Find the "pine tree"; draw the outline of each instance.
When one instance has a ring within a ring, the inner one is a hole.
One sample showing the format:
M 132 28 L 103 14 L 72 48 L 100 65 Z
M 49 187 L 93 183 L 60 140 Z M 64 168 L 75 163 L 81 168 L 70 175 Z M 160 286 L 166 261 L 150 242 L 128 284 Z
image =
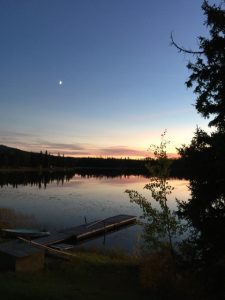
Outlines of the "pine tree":
M 174 42 L 173 36 L 171 36 L 172 40 L 172 43 L 179 51 L 195 55 L 195 61 L 188 63 L 187 68 L 192 72 L 186 83 L 187 88 L 194 87 L 194 92 L 197 96 L 195 106 L 198 112 L 205 118 L 211 118 L 208 126 L 215 126 L 219 132 L 225 132 L 225 8 L 225 0 L 223 0 L 220 5 L 209 5 L 208 1 L 204 1 L 202 6 L 203 12 L 206 17 L 205 25 L 209 28 L 209 37 L 198 37 L 199 45 L 199 51 L 195 51 L 184 49 Z

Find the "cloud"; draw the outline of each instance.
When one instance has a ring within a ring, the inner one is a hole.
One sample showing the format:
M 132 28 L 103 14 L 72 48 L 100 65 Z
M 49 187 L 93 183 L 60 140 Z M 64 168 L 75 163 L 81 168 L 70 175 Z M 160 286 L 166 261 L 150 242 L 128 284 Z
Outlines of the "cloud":
M 9 138 L 7 139 L 13 138 L 15 139 L 19 137 L 21 138 L 24 137 L 24 138 L 27 137 L 33 137 L 36 135 L 28 133 L 23 133 L 15 131 L 13 131 L 1 130 L 0 133 L 0 138 Z
M 121 145 L 113 146 L 106 147 L 93 144 L 83 143 L 58 143 L 44 140 L 37 136 L 31 134 L 14 132 L 6 132 L 0 132 L 0 143 L 10 147 L 18 148 L 22 150 L 34 152 L 47 151 L 53 155 L 64 154 L 65 156 L 82 157 L 92 156 L 93 157 L 129 157 L 138 158 L 153 157 L 152 153 L 144 149 L 138 149 L 133 147 L 129 147 Z M 177 157 L 177 154 L 171 153 L 167 155 L 170 157 Z
M 129 157 L 127 156 L 136 157 L 146 157 L 148 156 L 148 152 L 144 150 L 139 150 L 131 148 L 124 146 L 98 147 L 100 146 L 90 144 L 80 143 L 73 143 L 75 144 L 70 143 L 66 144 L 67 143 L 61 143 L 43 142 L 39 144 L 43 147 L 43 148 L 49 150 L 47 151 L 56 155 L 59 151 L 62 155 L 62 153 L 67 156 L 88 156 L 117 157 Z
M 68 143 L 58 143 L 42 141 L 39 141 L 39 142 L 41 146 L 55 151 L 64 149 L 68 151 L 68 150 L 75 151 L 85 150 L 86 149 L 85 144 L 75 143 L 76 144 Z
M 99 155 L 106 156 L 118 156 L 122 157 L 127 156 L 125 157 L 131 156 L 140 157 L 144 157 L 148 156 L 148 152 L 144 150 L 139 150 L 123 146 L 111 146 L 113 147 L 99 148 L 98 153 L 99 151 Z
M 29 133 L 23 133 L 15 131 L 0 130 L 0 144 L 9 145 L 7 146 L 19 148 L 23 149 L 28 147 L 31 148 L 39 144 L 34 140 L 38 137 L 36 135 Z

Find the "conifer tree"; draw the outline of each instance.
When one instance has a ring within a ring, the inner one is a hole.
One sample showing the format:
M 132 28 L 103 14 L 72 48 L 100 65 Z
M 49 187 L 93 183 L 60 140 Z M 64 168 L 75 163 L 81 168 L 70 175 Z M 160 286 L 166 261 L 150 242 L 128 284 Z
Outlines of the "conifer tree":
M 192 72 L 186 83 L 187 88 L 194 87 L 194 92 L 197 96 L 195 106 L 198 112 L 205 118 L 210 118 L 209 126 L 215 126 L 218 132 L 225 132 L 225 0 L 222 1 L 220 5 L 209 5 L 208 1 L 205 0 L 202 6 L 203 12 L 206 17 L 205 24 L 209 30 L 209 37 L 204 37 L 200 36 L 198 39 L 199 45 L 199 50 L 197 51 L 188 50 L 179 46 L 174 40 L 171 34 L 172 44 L 180 51 L 194 55 L 196 61 L 188 63 L 187 68 Z

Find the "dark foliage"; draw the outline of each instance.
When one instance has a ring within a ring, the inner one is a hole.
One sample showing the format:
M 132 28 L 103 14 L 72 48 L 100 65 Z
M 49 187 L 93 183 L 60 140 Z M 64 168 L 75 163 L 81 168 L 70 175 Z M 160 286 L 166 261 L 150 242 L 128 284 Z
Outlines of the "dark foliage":
M 186 267 L 194 272 L 199 272 L 205 290 L 212 299 L 222 299 L 225 294 L 225 245 L 224 241 L 225 231 L 225 180 L 219 180 L 216 178 L 211 177 L 210 179 L 202 178 L 198 178 L 192 179 L 190 183 L 191 199 L 187 202 L 181 202 L 179 206 L 179 216 L 186 220 L 191 225 L 192 231 L 190 238 L 183 243 L 183 253 L 186 259 Z
M 194 92 L 196 93 L 197 97 L 195 106 L 197 110 L 203 117 L 207 118 L 212 117 L 212 119 L 209 123 L 209 126 L 215 126 L 221 131 L 225 131 L 225 53 L 225 11 L 224 9 L 225 1 L 222 1 L 220 6 L 212 5 L 211 7 L 206 0 L 201 7 L 206 17 L 205 25 L 209 28 L 209 37 L 198 37 L 201 54 L 196 54 L 197 56 L 195 62 L 190 62 L 187 66 L 192 72 L 187 82 L 186 81 L 187 87 L 192 87 L 194 84 Z
M 187 67 L 192 73 L 186 83 L 188 87 L 194 86 L 194 91 L 197 95 L 195 107 L 200 114 L 206 118 L 210 118 L 209 126 L 215 126 L 215 132 L 207 133 L 199 128 L 197 128 L 190 145 L 181 147 L 178 151 L 187 170 L 191 178 L 190 185 L 191 198 L 186 202 L 180 202 L 178 212 L 181 218 L 185 218 L 190 226 L 191 234 L 190 238 L 183 243 L 183 253 L 186 257 L 186 267 L 192 270 L 194 274 L 198 274 L 208 298 L 211 299 L 224 299 L 225 293 L 225 245 L 224 241 L 225 231 L 225 120 L 225 9 L 224 11 L 225 1 L 222 1 L 220 6 L 214 5 L 210 5 L 204 0 L 202 8 L 206 18 L 205 24 L 209 29 L 209 38 L 199 37 L 200 53 L 191 53 L 197 57 L 194 63 L 189 63 Z M 179 51 L 187 51 L 178 47 Z
M 225 158 L 224 154 L 225 146 L 225 133 L 221 132 L 216 132 L 209 134 L 199 128 L 197 128 L 193 138 L 190 145 L 179 148 L 178 151 L 181 156 L 181 160 L 180 164 L 183 164 L 183 168 L 186 169 L 187 174 L 189 178 L 194 178 L 198 177 L 208 179 L 212 178 L 216 178 L 220 179 L 225 178 Z

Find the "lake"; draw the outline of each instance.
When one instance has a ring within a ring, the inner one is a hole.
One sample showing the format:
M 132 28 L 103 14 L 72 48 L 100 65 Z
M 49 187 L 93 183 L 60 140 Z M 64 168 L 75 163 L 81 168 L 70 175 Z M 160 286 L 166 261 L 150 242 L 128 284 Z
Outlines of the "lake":
M 13 185 L 4 183 L 0 189 L 0 221 L 12 223 L 12 226 L 29 226 L 43 228 L 51 232 L 57 231 L 84 223 L 84 217 L 89 222 L 102 218 L 105 218 L 119 214 L 127 214 L 140 216 L 141 212 L 140 208 L 135 204 L 130 203 L 128 195 L 124 192 L 127 188 L 137 190 L 146 196 L 151 199 L 149 191 L 143 190 L 144 185 L 148 182 L 148 178 L 141 176 L 121 176 L 112 178 L 108 177 L 83 176 L 75 174 L 69 178 L 53 179 L 44 184 L 39 182 L 26 183 Z M 83 246 L 88 247 L 115 248 L 131 252 L 139 250 L 141 240 L 141 227 L 136 225 L 108 234 L 105 238 L 101 237 L 84 243 Z M 174 192 L 170 195 L 168 203 L 172 209 L 176 209 L 176 203 L 175 198 L 186 201 L 189 197 L 188 180 L 172 179 L 168 183 L 174 187 Z

